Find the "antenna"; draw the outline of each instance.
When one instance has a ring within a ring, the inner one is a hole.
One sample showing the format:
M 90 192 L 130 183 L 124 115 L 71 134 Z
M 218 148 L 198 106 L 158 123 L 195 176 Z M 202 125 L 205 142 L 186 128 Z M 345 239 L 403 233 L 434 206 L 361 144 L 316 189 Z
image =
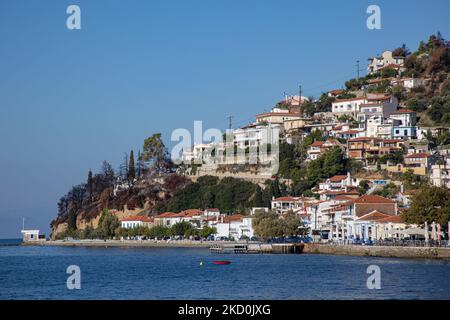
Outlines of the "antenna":
M 233 116 L 229 115 L 231 116 L 228 116 L 227 118 L 229 121 L 229 128 L 231 131 L 232 127 L 232 120 Z
M 23 217 L 22 226 L 22 230 L 25 230 L 25 217 Z

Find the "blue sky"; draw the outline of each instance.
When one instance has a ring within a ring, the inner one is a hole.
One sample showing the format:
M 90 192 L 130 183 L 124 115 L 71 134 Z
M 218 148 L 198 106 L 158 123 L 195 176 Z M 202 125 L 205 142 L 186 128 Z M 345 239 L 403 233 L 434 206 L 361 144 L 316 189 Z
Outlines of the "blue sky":
M 447 0 L 419 1 L 239 1 L 211 0 L 133 1 L 71 1 L 55 0 L 37 1 L 1 0 L 0 5 L 0 238 L 19 237 L 22 217 L 26 217 L 26 226 L 40 228 L 48 234 L 49 221 L 56 215 L 56 201 L 73 185 L 84 181 L 89 169 L 98 170 L 103 159 L 109 160 L 117 169 L 126 151 L 139 149 L 145 137 L 160 131 L 169 145 L 171 131 L 177 128 L 192 129 L 194 120 L 203 120 L 205 128 L 226 128 L 228 115 L 234 116 L 235 125 L 245 125 L 257 113 L 270 108 L 286 92 L 296 94 L 299 82 L 303 85 L 305 94 L 318 96 L 321 91 L 342 87 L 345 80 L 355 75 L 355 61 L 360 60 L 364 66 L 368 57 L 404 44 L 414 50 L 419 42 L 438 30 L 446 37 L 450 37 L 450 4 Z M 366 29 L 366 10 L 369 4 L 379 4 L 382 15 L 382 30 Z M 66 9 L 72 3 L 81 7 L 82 29 L 69 31 L 66 27 Z

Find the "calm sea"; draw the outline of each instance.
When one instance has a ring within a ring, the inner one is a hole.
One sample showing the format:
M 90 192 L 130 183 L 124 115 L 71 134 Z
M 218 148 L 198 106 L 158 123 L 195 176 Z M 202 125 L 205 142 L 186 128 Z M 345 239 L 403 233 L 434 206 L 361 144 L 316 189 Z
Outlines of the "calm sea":
M 2 241 L 0 245 L 0 299 L 450 299 L 450 262 L 319 255 L 213 255 L 206 249 L 144 248 L 82 248 L 60 247 L 28 247 L 4 245 L 18 243 L 13 241 Z M 67 277 L 66 270 L 69 265 L 78 265 L 81 270 L 81 290 L 68 290 L 66 284 Z M 368 275 L 366 271 L 369 264 L 381 267 L 381 290 L 368 290 L 366 284 Z M 213 265 L 212 260 L 231 259 L 233 264 L 226 266 Z

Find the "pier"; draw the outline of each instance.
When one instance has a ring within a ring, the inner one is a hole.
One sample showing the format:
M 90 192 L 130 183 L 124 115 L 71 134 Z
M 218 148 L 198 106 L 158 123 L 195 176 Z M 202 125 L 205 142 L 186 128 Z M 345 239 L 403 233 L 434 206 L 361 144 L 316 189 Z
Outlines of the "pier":
M 238 254 L 299 254 L 303 252 L 304 244 L 300 243 L 296 243 L 268 244 L 257 243 L 241 244 L 227 244 L 215 244 L 210 247 L 210 252 L 218 254 L 231 254 L 229 253 Z

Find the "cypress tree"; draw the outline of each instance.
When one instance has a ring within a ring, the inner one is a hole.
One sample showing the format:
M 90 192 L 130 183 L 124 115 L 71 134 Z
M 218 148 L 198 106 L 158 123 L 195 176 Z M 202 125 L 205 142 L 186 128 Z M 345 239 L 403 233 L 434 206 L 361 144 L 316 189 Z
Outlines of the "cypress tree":
M 133 181 L 135 177 L 135 165 L 133 149 L 132 151 L 131 149 L 129 162 L 128 177 L 129 181 Z

